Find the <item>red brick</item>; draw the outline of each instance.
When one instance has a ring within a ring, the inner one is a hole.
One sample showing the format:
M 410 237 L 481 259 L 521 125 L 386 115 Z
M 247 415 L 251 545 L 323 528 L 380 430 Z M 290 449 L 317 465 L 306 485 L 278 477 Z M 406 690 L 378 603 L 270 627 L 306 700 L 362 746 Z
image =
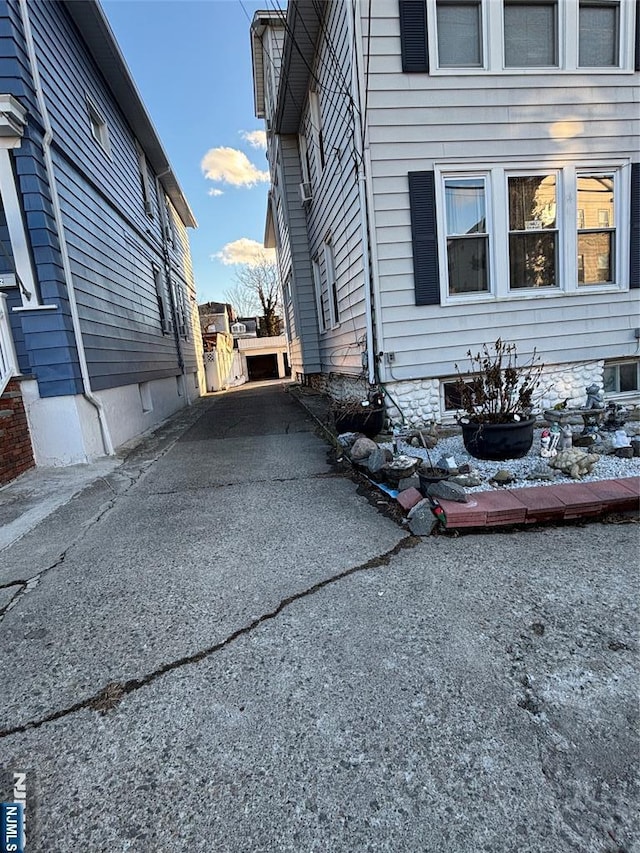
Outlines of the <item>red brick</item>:
M 566 504 L 554 495 L 551 487 L 537 487 L 512 489 L 508 491 L 517 498 L 526 508 L 526 523 L 532 523 L 564 518 Z
M 568 519 L 573 518 L 578 518 L 584 516 L 592 516 L 600 514 L 603 509 L 603 504 L 596 494 L 588 489 L 587 484 L 575 483 L 558 484 L 548 487 L 558 499 L 565 504 L 564 518 Z
M 397 500 L 398 502 L 405 511 L 409 511 L 413 507 L 423 500 L 423 495 L 414 487 L 402 491 L 398 493 Z

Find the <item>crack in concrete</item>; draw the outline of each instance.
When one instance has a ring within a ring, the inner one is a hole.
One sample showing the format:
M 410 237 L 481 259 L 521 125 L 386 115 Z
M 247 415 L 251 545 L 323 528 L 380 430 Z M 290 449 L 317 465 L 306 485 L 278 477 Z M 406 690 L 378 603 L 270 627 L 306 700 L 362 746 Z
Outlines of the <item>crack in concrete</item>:
M 405 549 L 416 547 L 421 541 L 420 537 L 409 536 L 400 540 L 393 548 L 365 562 L 316 583 L 304 590 L 281 600 L 275 609 L 263 614 L 212 646 L 170 662 L 139 678 L 130 679 L 123 684 L 118 682 L 110 682 L 97 693 L 66 708 L 59 710 L 39 719 L 30 721 L 11 728 L 0 730 L 0 738 L 29 731 L 86 709 L 96 710 L 103 715 L 120 703 L 125 696 L 151 684 L 163 676 L 182 667 L 197 664 L 229 646 L 237 640 L 252 633 L 264 623 L 274 619 L 289 606 L 355 574 L 388 565 L 392 559 Z
M 249 483 L 254 484 L 284 483 L 297 482 L 305 482 L 316 479 L 333 479 L 344 478 L 344 474 L 340 472 L 331 471 L 321 473 L 302 476 L 283 477 L 279 478 L 275 477 L 260 479 L 253 478 L 249 480 L 232 481 L 221 483 L 210 483 L 204 486 L 184 487 L 163 491 L 163 490 L 144 492 L 144 497 L 178 495 L 190 492 L 209 491 L 213 489 L 220 489 L 238 486 L 245 486 Z

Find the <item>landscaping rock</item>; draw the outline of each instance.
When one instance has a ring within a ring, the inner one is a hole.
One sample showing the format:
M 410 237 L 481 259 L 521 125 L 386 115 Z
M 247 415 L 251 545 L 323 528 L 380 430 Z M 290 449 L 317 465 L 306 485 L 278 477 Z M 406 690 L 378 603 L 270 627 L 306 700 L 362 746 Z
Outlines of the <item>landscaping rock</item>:
M 399 491 L 402 491 L 413 488 L 418 489 L 420 488 L 420 483 L 418 475 L 412 475 L 412 476 L 404 478 L 399 481 L 398 486 Z
M 615 455 L 620 458 L 626 458 L 628 459 L 634 456 L 634 448 L 630 445 L 628 446 L 620 447 L 615 449 Z
M 548 462 L 550 467 L 561 471 L 574 479 L 579 479 L 585 475 L 589 474 L 600 458 L 598 454 L 586 452 L 576 448 L 572 448 L 574 449 L 561 452 L 553 459 Z
M 454 457 L 450 456 L 449 457 L 443 456 L 435 463 L 435 467 L 441 468 L 457 474 L 458 470 L 457 463 Z
M 414 536 L 428 536 L 432 534 L 434 529 L 438 524 L 438 521 L 427 504 L 426 501 L 411 517 L 409 523 L 409 529 Z
M 338 435 L 337 440 L 342 447 L 346 449 L 352 447 L 359 438 L 363 437 L 361 433 L 348 432 Z
M 631 439 L 631 444 L 633 451 L 633 456 L 636 457 L 640 456 L 640 438 L 636 437 Z
M 357 461 L 361 461 L 367 459 L 374 451 L 378 449 L 378 445 L 372 440 L 366 437 L 361 437 L 356 440 L 351 449 L 350 454 L 352 460 Z
M 509 470 L 505 469 L 499 469 L 493 476 L 490 481 L 503 486 L 514 482 L 515 478 L 513 474 Z
M 584 435 L 581 434 L 573 437 L 573 444 L 574 448 L 585 447 L 592 447 L 595 443 L 598 437 L 592 433 Z
M 470 472 L 472 473 L 466 473 L 451 477 L 447 482 L 455 484 L 465 488 L 469 488 L 481 485 L 482 483 L 482 478 L 476 473 Z
M 393 454 L 387 449 L 376 447 L 367 458 L 366 466 L 367 468 L 372 475 L 378 474 L 387 464 L 393 460 Z
M 464 488 L 460 485 L 448 480 L 430 484 L 427 489 L 427 493 L 429 496 L 444 500 L 449 500 L 457 502 L 467 502 L 468 498 Z

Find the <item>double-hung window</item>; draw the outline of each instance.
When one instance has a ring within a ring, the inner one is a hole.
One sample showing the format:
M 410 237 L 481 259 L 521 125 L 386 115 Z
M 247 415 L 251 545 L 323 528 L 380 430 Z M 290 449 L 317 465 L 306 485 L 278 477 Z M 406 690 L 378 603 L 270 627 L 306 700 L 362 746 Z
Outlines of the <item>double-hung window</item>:
M 604 283 L 611 283 L 616 280 L 615 259 L 614 186 L 614 175 L 593 175 L 580 172 L 577 176 L 577 201 L 578 217 L 577 240 L 578 268 L 578 285 L 594 285 Z
M 558 8 L 556 0 L 539 0 L 535 3 L 521 0 L 504 0 L 504 63 L 506 68 L 539 67 L 556 67 L 558 63 Z
M 619 65 L 620 13 L 620 3 L 603 0 L 579 0 L 579 24 L 578 41 L 579 49 L 578 66 L 583 67 L 615 67 Z
M 439 67 L 483 67 L 482 6 L 480 0 L 437 0 L 436 6 L 438 61 Z
M 450 294 L 485 293 L 489 291 L 489 236 L 488 231 L 485 177 L 445 177 L 444 186 L 446 233 L 446 253 Z
M 524 176 L 508 176 L 509 252 L 509 289 L 552 286 L 557 285 L 558 249 L 558 234 L 556 222 L 556 173 L 548 175 Z

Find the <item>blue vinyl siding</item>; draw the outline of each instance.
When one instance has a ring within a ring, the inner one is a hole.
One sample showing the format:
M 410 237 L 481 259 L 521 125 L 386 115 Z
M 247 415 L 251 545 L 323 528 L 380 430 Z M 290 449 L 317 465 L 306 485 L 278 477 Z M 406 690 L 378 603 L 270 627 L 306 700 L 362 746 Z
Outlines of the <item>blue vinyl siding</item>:
M 191 312 L 196 302 L 186 229 L 176 220 L 176 241 L 164 256 L 155 176 L 149 168 L 149 189 L 153 218 L 145 212 L 135 137 L 62 2 L 29 3 L 29 12 L 43 90 L 53 132 L 52 153 L 67 245 L 92 388 L 97 391 L 179 374 L 180 360 L 174 333 L 162 334 L 153 267 L 164 269 L 168 260 L 174 283 L 183 291 L 185 307 Z M 13 152 L 17 184 L 24 209 L 36 279 L 42 303 L 58 305 L 57 310 L 21 313 L 12 317 L 15 340 L 20 342 L 20 368 L 37 376 L 41 396 L 82 392 L 82 387 L 57 230 L 42 147 L 43 129 L 32 81 L 17 0 L 0 0 L 0 91 L 15 95 L 29 112 L 22 145 Z M 106 122 L 109 136 L 108 154 L 92 136 L 86 98 L 90 99 Z M 197 369 L 197 357 L 189 326 L 189 341 L 181 340 L 182 358 L 187 373 Z M 171 317 L 171 295 L 167 288 L 166 304 Z

